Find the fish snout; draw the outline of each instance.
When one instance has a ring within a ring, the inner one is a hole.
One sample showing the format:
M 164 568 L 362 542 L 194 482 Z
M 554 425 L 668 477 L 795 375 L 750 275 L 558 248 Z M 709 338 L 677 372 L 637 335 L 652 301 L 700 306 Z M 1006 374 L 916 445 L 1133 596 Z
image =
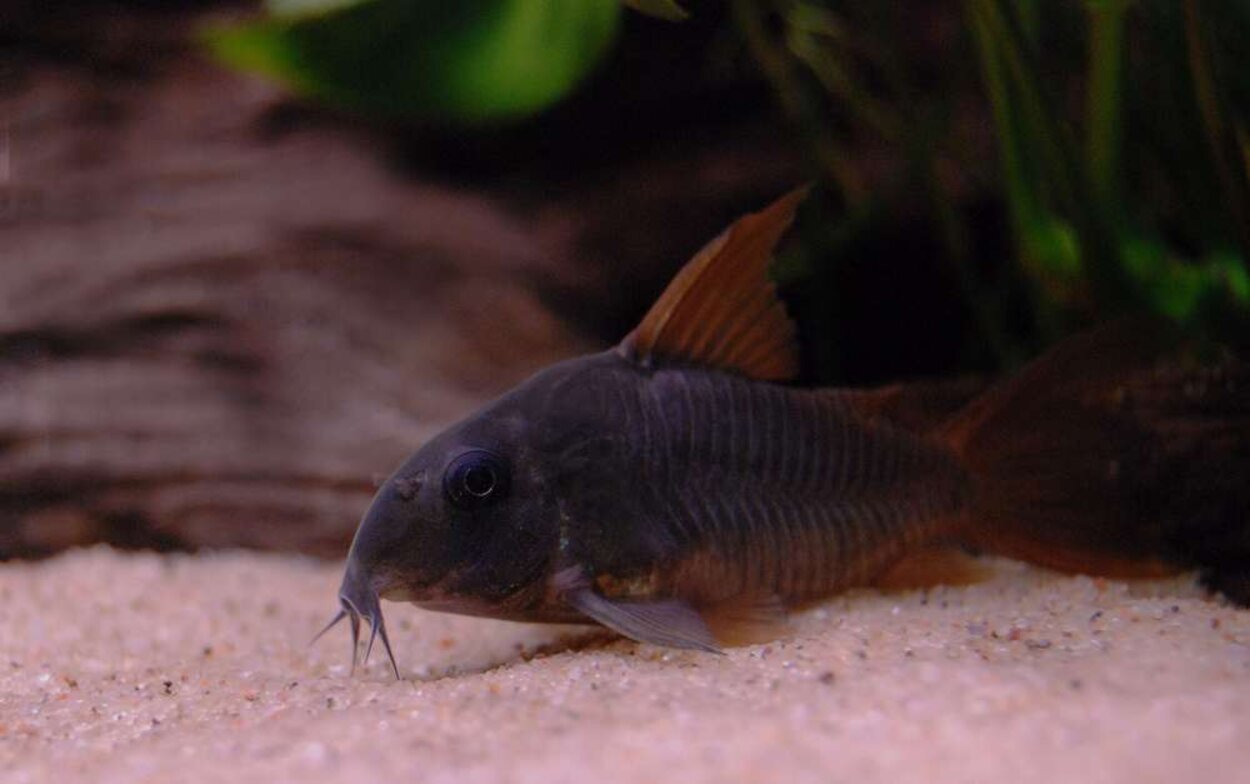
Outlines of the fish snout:
M 367 664 L 374 642 L 380 638 L 396 679 L 401 678 L 385 626 L 378 593 L 372 585 L 366 570 L 362 569 L 353 554 L 349 560 L 339 592 L 340 611 L 315 638 L 314 642 L 344 619 L 348 619 L 351 635 L 351 665 L 353 674 L 362 660 L 360 656 L 360 628 L 362 619 L 370 625 L 370 635 L 364 652 L 363 663 Z
M 338 594 L 342 610 L 350 615 L 368 620 L 381 615 L 379 595 L 372 584 L 368 570 L 364 569 L 354 554 L 349 559 Z

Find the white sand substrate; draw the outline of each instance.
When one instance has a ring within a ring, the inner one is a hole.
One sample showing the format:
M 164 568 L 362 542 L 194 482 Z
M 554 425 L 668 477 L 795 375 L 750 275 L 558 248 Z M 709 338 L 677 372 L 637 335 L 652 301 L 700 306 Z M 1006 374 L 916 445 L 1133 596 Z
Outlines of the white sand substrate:
M 576 628 L 539 627 L 444 615 L 388 603 L 387 618 L 404 679 L 395 682 L 377 649 L 369 666 L 350 676 L 345 623 L 310 648 L 308 641 L 333 613 L 340 566 L 289 556 L 231 553 L 192 555 L 122 554 L 100 547 L 33 564 L 0 564 L 0 782 L 24 782 L 444 782 L 893 782 L 1250 782 L 1250 614 L 1206 597 L 1187 579 L 1135 584 L 1056 575 L 1004 561 L 993 562 L 993 578 L 976 586 L 893 593 L 860 590 L 795 616 L 790 638 L 715 655 L 659 649 Z

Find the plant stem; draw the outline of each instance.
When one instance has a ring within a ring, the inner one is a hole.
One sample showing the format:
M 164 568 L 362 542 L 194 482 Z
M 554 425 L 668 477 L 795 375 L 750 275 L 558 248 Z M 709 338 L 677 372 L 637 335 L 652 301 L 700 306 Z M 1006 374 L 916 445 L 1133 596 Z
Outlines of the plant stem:
M 770 9 L 759 9 L 760 3 L 753 0 L 733 0 L 731 10 L 736 27 L 742 32 L 749 51 L 773 86 L 784 109 L 807 139 L 814 152 L 816 160 L 838 187 L 844 201 L 852 205 L 863 203 L 866 197 L 866 189 L 844 150 L 832 139 L 806 99 L 804 89 L 783 51 L 774 45 L 761 16 L 768 13 Z
M 1232 218 L 1243 258 L 1250 259 L 1250 170 L 1246 171 L 1246 178 L 1241 177 L 1240 167 L 1235 165 L 1236 155 L 1229 151 L 1236 146 L 1236 140 L 1230 142 L 1230 135 L 1224 123 L 1221 99 L 1204 33 L 1198 0 L 1184 0 L 1185 26 L 1191 73 L 1197 102 L 1201 113 L 1215 167 L 1225 198 L 1225 204 Z
M 980 56 L 980 64 L 996 126 L 999 151 L 1003 166 L 1014 229 L 1018 238 L 1023 238 L 1037 218 L 1040 207 L 1033 198 L 1037 191 L 1030 179 L 1024 158 L 1024 147 L 1020 138 L 1020 131 L 1012 110 L 1013 102 L 1009 93 L 1008 78 L 996 45 L 994 35 L 985 17 L 984 3 L 977 0 L 969 0 L 965 5 L 967 20 Z
M 1062 119 L 1047 99 L 1041 80 L 1041 70 L 1019 24 L 1002 0 L 968 0 L 981 8 L 987 31 L 995 38 L 1023 123 L 1021 139 L 1031 147 L 1029 152 L 1039 165 L 1038 185 L 1047 186 L 1057 201 L 1057 212 L 1070 222 L 1079 241 L 1081 270 L 1095 305 L 1106 313 L 1132 306 L 1138 294 L 1124 267 L 1116 224 L 1096 195 L 1087 170 Z
M 1090 13 L 1089 66 L 1087 81 L 1087 121 L 1086 156 L 1092 187 L 1105 212 L 1112 215 L 1118 205 L 1119 185 L 1119 156 L 1121 137 L 1121 86 L 1123 70 L 1123 38 L 1125 17 L 1130 0 L 1098 0 L 1086 3 Z

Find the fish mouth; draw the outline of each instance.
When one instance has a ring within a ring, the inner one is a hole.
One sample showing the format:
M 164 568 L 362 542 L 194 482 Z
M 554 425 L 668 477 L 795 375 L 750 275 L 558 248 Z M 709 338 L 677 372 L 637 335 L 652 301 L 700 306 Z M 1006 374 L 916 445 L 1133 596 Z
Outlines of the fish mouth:
M 380 639 L 396 679 L 402 679 L 388 637 L 378 594 L 360 574 L 353 564 L 349 564 L 339 594 L 340 610 L 313 639 L 313 644 L 345 618 L 349 621 L 351 636 L 351 671 L 354 676 L 357 665 L 367 665 L 375 642 Z M 362 660 L 360 652 L 360 632 L 362 619 L 369 623 L 370 632 Z

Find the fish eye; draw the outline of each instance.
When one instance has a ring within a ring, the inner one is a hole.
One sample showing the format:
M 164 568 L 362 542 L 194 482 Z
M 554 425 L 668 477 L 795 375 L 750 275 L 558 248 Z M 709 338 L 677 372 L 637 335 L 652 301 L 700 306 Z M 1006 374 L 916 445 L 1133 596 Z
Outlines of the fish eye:
M 444 480 L 445 493 L 453 504 L 463 509 L 474 509 L 503 497 L 507 493 L 509 476 L 505 461 L 493 453 L 483 450 L 473 450 L 458 456 L 448 467 Z

